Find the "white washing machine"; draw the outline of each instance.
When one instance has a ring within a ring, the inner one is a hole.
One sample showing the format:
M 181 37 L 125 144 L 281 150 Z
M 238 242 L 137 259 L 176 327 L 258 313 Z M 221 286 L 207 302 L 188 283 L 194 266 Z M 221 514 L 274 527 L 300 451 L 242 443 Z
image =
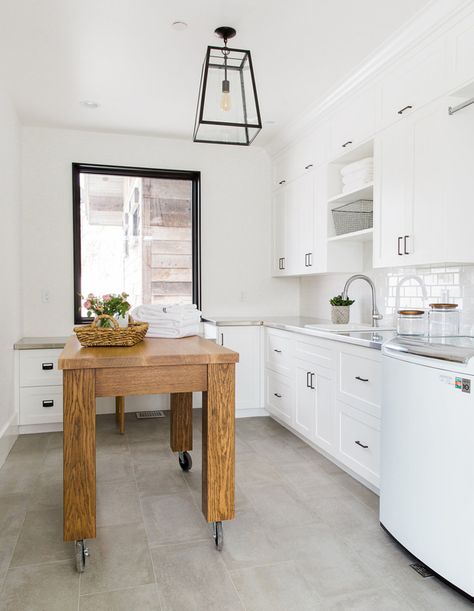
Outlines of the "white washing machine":
M 383 527 L 412 554 L 433 571 L 473 599 L 474 589 L 474 337 L 458 337 L 429 340 L 397 337 L 383 345 L 383 389 L 381 435 L 380 521 Z

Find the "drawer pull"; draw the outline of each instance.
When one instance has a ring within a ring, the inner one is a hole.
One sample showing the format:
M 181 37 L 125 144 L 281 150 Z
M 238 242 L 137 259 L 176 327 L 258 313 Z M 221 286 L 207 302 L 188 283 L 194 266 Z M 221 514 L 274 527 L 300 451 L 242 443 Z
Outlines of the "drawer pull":
M 355 441 L 355 445 L 356 444 L 365 449 L 366 449 L 370 446 L 362 444 L 359 440 Z
M 307 165 L 305 167 L 306 171 L 307 170 L 313 167 L 313 164 L 312 163 Z
M 42 402 L 42 406 L 45 408 L 49 408 L 54 406 L 54 401 L 52 400 L 43 400 Z
M 278 397 L 276 398 L 281 398 L 282 396 L 282 395 L 278 393 L 274 393 L 274 396 Z
M 347 147 L 348 145 L 352 144 L 352 141 L 348 141 L 341 145 L 342 147 L 343 148 Z
M 413 107 L 412 105 L 408 105 L 398 111 L 398 114 L 401 115 L 405 112 L 404 111 L 414 108 Z
M 54 364 L 52 363 L 42 363 L 42 370 L 53 370 L 54 366 Z
M 285 181 L 287 180 L 282 179 L 284 180 L 279 181 L 278 184 L 281 185 L 287 182 Z
M 274 352 L 279 353 L 283 352 L 282 351 L 278 349 L 274 349 Z
M 370 380 L 367 378 L 363 378 L 359 376 L 355 376 L 355 379 L 360 381 L 363 382 L 367 382 Z

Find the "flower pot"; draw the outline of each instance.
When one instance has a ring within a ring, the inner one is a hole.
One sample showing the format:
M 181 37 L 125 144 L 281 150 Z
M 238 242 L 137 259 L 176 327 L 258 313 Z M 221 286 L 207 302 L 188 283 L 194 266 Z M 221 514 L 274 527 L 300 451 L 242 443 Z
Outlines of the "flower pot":
M 128 328 L 129 322 L 129 315 L 128 313 L 123 316 L 117 315 L 115 317 L 118 323 L 121 328 Z
M 350 317 L 350 306 L 331 306 L 331 319 L 332 323 L 337 324 L 345 324 L 349 323 Z

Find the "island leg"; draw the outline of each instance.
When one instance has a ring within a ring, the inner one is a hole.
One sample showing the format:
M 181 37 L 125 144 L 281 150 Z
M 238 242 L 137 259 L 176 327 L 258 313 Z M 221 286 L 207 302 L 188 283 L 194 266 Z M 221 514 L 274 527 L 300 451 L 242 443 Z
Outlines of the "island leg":
M 170 419 L 170 447 L 173 452 L 180 452 L 191 451 L 193 446 L 192 402 L 192 393 L 174 393 L 170 395 L 170 406 L 171 410 Z
M 207 522 L 213 522 L 222 528 L 221 521 L 233 519 L 235 515 L 234 499 L 235 475 L 235 364 L 208 364 L 208 391 L 203 393 L 202 434 L 202 510 Z
M 64 514 L 63 533 L 65 541 L 77 541 L 96 537 L 96 419 L 95 396 L 95 370 L 91 369 L 63 370 L 63 407 L 64 425 L 63 442 Z

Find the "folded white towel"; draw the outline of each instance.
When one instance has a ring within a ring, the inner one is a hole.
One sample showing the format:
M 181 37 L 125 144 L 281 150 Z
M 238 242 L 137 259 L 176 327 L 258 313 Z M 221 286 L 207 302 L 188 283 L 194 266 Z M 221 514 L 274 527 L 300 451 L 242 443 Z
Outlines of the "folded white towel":
M 352 163 L 345 166 L 341 169 L 341 175 L 344 176 L 352 172 L 367 168 L 369 167 L 373 167 L 373 157 L 368 157 L 361 160 Z
M 180 313 L 196 311 L 198 307 L 194 304 L 168 304 L 170 305 L 163 306 L 163 311 L 167 313 Z
M 200 324 L 195 324 L 193 325 L 189 325 L 179 328 L 169 328 L 149 327 L 146 335 L 147 337 L 164 338 L 178 338 L 187 337 L 199 334 L 200 330 Z
M 178 324 L 196 322 L 200 322 L 201 312 L 194 307 L 181 310 L 175 309 L 170 312 L 164 310 L 165 306 L 149 305 L 142 305 L 133 309 L 131 313 L 132 317 L 136 320 L 150 323 L 163 321 L 164 322 Z
M 367 177 L 373 177 L 374 172 L 373 169 L 362 169 L 344 176 L 342 176 L 342 180 L 343 184 L 346 184 Z

